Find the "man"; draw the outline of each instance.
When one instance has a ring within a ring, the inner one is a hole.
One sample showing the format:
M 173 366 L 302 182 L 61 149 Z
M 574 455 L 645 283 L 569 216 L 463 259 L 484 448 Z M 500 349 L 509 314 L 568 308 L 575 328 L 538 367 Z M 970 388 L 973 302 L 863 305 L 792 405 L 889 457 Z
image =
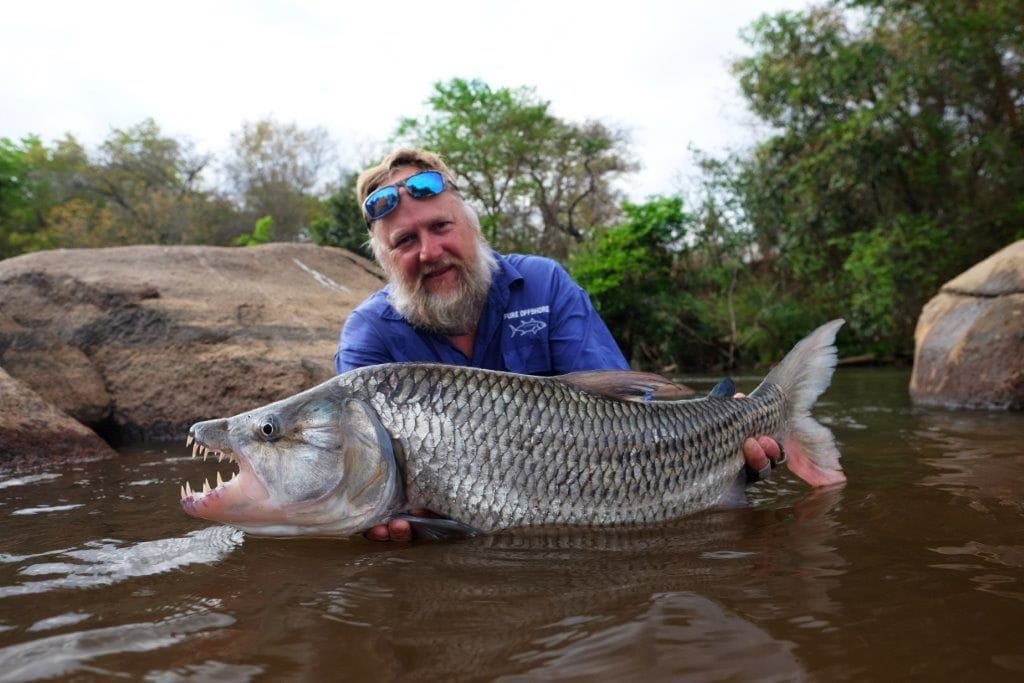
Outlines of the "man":
M 554 260 L 536 256 L 500 255 L 492 251 L 481 233 L 478 217 L 459 194 L 450 170 L 438 155 L 419 149 L 399 149 L 360 175 L 355 189 L 370 231 L 370 245 L 390 284 L 371 296 L 351 313 L 343 328 L 334 363 L 338 372 L 385 362 L 428 361 L 538 375 L 555 375 L 579 370 L 628 369 L 628 363 L 585 293 Z M 780 455 L 776 441 L 762 436 L 743 443 L 748 467 L 763 474 Z M 405 520 L 395 520 L 366 532 L 374 540 L 407 540 L 412 534 Z

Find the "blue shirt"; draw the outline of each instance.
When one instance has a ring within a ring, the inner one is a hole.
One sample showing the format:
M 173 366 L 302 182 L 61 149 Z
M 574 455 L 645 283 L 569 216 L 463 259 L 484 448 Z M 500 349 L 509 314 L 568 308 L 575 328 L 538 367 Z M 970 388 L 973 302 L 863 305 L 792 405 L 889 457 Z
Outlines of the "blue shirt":
M 535 375 L 554 375 L 580 370 L 611 369 L 629 369 L 628 364 L 606 326 L 593 307 L 586 293 L 557 262 L 543 257 L 512 254 L 504 256 L 495 254 L 498 263 L 476 333 L 472 358 L 468 358 L 444 336 L 412 327 L 387 301 L 390 285 L 370 296 L 349 315 L 342 329 L 334 364 L 339 373 L 359 367 L 381 363 L 414 361 L 433 362 Z

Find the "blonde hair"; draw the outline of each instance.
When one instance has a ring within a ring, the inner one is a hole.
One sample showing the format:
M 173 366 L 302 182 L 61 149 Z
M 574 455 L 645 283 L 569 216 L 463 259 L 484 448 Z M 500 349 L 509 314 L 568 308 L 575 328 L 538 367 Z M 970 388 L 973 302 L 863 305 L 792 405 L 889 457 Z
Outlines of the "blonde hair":
M 366 198 L 377 189 L 387 183 L 393 171 L 399 168 L 410 166 L 425 170 L 435 170 L 440 172 L 449 188 L 458 194 L 453 174 L 441 157 L 433 152 L 417 148 L 400 148 L 387 155 L 380 163 L 365 170 L 359 176 L 356 183 L 356 190 L 357 200 L 361 209 Z

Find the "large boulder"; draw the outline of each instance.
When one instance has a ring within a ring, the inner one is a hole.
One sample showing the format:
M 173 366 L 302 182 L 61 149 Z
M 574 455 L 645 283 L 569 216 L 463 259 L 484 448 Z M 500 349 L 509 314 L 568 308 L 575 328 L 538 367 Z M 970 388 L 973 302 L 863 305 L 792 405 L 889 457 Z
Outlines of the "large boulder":
M 915 331 L 915 358 L 910 387 L 911 398 L 918 404 L 950 407 L 1016 409 L 1024 409 L 1024 240 L 1019 240 L 944 285 L 938 294 L 924 307 Z
M 3 407 L 0 416 L 0 467 L 17 470 L 48 465 L 55 461 L 66 462 L 79 462 L 117 455 L 97 434 L 55 407 L 26 386 L 0 368 L 0 403 Z
M 275 244 L 246 248 L 144 246 L 40 252 L 0 261 L 0 366 L 58 408 L 94 428 L 113 443 L 151 439 L 182 438 L 194 420 L 233 414 L 286 396 L 330 378 L 339 329 L 350 310 L 384 282 L 381 273 L 371 262 L 341 249 L 295 244 Z

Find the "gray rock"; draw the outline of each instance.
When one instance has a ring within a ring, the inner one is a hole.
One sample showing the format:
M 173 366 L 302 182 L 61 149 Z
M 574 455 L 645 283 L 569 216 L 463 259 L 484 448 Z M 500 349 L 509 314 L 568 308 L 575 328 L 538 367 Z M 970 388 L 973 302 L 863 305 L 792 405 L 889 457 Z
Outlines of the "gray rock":
M 331 377 L 339 327 L 353 307 L 384 283 L 382 275 L 373 263 L 342 249 L 295 244 L 273 244 L 247 248 L 142 246 L 38 252 L 0 261 L 0 367 L 59 409 L 93 427 L 112 443 L 185 437 L 189 425 L 196 420 L 236 413 L 289 395 Z
M 1024 409 L 1024 240 L 1019 240 L 944 285 L 938 294 L 924 307 L 915 331 L 915 361 L 910 386 L 911 397 L 917 404 L 950 407 L 1008 409 Z
M 17 470 L 42 466 L 56 462 L 80 462 L 115 456 L 116 452 L 94 432 L 56 408 L 36 393 L 0 368 L 0 405 L 4 406 L 0 414 L 0 467 Z

